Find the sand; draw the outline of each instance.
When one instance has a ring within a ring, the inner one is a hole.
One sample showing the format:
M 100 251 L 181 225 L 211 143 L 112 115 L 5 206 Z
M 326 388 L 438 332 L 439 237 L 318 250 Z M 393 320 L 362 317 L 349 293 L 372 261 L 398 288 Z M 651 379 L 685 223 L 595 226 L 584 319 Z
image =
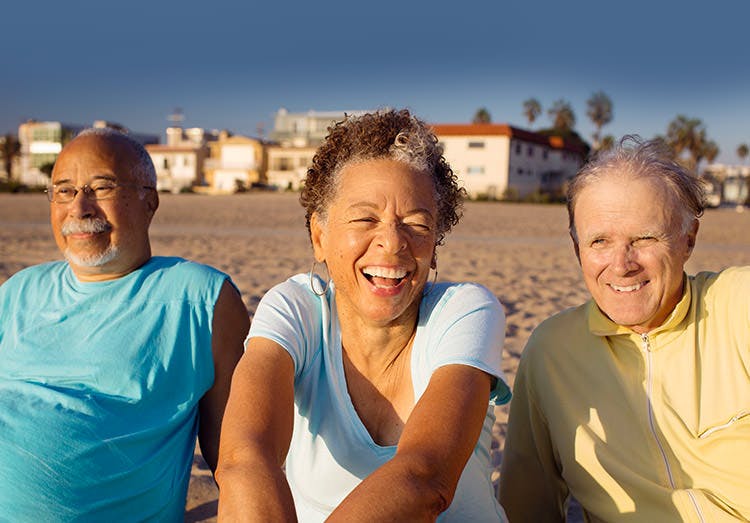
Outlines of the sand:
M 504 351 L 504 370 L 512 384 L 523 347 L 531 331 L 541 320 L 565 308 L 580 304 L 588 298 L 567 233 L 567 216 L 564 206 L 468 202 L 463 219 L 438 250 L 439 280 L 476 281 L 490 288 L 504 305 L 507 317 L 507 336 Z M 295 194 L 250 193 L 228 196 L 164 195 L 151 229 L 152 248 L 155 255 L 176 255 L 212 265 L 230 274 L 242 292 L 243 298 L 251 314 L 266 291 L 275 284 L 298 272 L 309 272 L 312 261 L 311 249 L 304 223 L 304 214 Z M 48 204 L 43 194 L 0 195 L 0 284 L 22 267 L 60 258 L 48 225 Z M 750 265 L 750 212 L 724 208 L 708 210 L 702 220 L 696 249 L 686 268 L 689 273 L 705 270 L 716 270 L 733 265 Z M 185 521 L 211 521 L 215 519 L 217 493 L 210 473 L 198 454 L 194 463 Z M 506 428 L 507 407 L 497 408 L 493 461 L 499 467 Z

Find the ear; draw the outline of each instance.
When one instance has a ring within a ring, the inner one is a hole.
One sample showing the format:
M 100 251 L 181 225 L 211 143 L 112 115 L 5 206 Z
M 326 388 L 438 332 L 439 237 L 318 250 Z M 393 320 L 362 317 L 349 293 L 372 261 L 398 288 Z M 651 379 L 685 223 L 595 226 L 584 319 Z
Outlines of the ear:
M 325 258 L 326 230 L 325 226 L 317 213 L 313 213 L 310 219 L 310 226 L 311 240 L 313 247 L 314 255 L 316 262 L 325 262 Z
M 436 250 L 437 246 L 435 245 L 433 248 L 433 252 L 431 260 L 430 267 L 431 269 L 436 270 L 437 266 L 437 255 Z
M 580 265 L 581 262 L 580 255 L 579 245 L 578 242 L 572 233 L 573 232 L 569 232 L 569 234 L 573 243 L 573 246 L 576 257 Z
M 149 215 L 149 219 L 152 219 L 155 213 L 159 206 L 159 198 L 157 190 L 148 190 L 145 194 L 145 199 L 147 208 Z
M 694 218 L 687 235 L 687 245 L 686 260 L 690 257 L 692 253 L 695 246 L 700 223 L 698 219 Z

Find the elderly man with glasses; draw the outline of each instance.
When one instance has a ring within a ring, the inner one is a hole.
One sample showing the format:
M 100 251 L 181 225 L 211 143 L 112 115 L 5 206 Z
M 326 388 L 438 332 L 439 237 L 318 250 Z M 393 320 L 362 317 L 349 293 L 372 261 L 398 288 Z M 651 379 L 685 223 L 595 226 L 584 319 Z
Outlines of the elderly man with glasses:
M 154 167 L 144 147 L 124 134 L 107 129 L 89 129 L 66 145 L 56 161 L 49 190 L 51 224 L 56 242 L 66 260 L 23 269 L 0 286 L 0 521 L 182 521 L 196 435 L 208 465 L 215 468 L 220 428 L 232 373 L 242 351 L 242 342 L 250 323 L 239 293 L 228 276 L 212 268 L 175 257 L 152 257 L 148 229 L 159 203 Z

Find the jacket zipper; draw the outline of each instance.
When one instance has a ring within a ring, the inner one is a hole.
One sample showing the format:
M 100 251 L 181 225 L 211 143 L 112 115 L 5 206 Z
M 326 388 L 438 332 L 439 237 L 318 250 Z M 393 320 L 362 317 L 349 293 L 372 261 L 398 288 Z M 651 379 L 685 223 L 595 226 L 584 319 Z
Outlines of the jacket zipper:
M 718 426 L 712 427 L 706 430 L 699 435 L 699 439 L 704 439 L 715 432 L 723 429 L 727 428 L 738 421 L 750 415 L 750 411 L 742 411 L 734 416 L 727 422 L 723 424 Z
M 652 434 L 662 457 L 666 470 L 670 486 L 674 490 L 676 490 L 672 472 L 664 449 L 656 431 L 652 403 L 653 378 L 652 365 L 652 351 L 648 334 L 644 333 L 641 337 L 643 344 L 643 350 L 645 351 L 647 359 L 647 406 L 649 425 Z M 700 521 L 704 523 L 705 521 L 699 506 L 693 494 L 690 490 L 686 491 L 694 507 Z

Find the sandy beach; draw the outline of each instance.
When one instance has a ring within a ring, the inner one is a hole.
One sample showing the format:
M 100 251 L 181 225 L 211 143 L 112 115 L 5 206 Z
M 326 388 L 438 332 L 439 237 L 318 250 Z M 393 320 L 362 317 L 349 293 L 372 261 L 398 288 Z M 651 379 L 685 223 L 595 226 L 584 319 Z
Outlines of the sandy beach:
M 567 232 L 567 216 L 564 206 L 470 202 L 466 205 L 464 218 L 438 250 L 439 280 L 479 282 L 491 289 L 504 305 L 507 317 L 507 334 L 504 352 L 504 369 L 512 385 L 521 351 L 532 329 L 547 316 L 584 301 L 588 298 Z M 153 254 L 180 256 L 211 265 L 230 274 L 241 291 L 251 315 L 265 292 L 275 284 L 296 273 L 309 271 L 312 261 L 311 249 L 304 222 L 304 214 L 295 194 L 249 193 L 229 196 L 163 195 L 151 231 Z M 43 194 L 0 195 L 0 284 L 23 267 L 60 258 L 48 224 L 48 202 Z M 719 269 L 733 265 L 750 265 L 750 210 L 722 209 L 708 210 L 702 220 L 696 249 L 687 266 L 688 273 Z M 200 456 L 196 456 L 186 512 L 186 522 L 215 520 L 217 492 L 210 474 Z M 508 407 L 497 408 L 493 459 L 496 466 L 501 462 Z

